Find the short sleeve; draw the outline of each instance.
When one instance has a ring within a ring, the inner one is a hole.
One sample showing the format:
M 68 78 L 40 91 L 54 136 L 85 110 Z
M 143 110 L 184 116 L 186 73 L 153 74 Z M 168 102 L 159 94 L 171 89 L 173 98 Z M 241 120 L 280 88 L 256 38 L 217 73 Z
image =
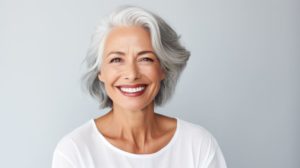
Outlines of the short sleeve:
M 227 168 L 225 160 L 221 150 L 219 146 L 217 145 L 219 144 L 216 144 L 217 146 L 213 156 L 211 160 L 208 164 L 208 168 Z
M 52 164 L 52 168 L 77 168 L 78 162 L 77 164 L 78 157 L 78 153 L 76 149 L 76 146 L 72 140 L 73 139 L 67 138 L 63 138 L 58 144 L 55 149 L 53 155 Z
M 54 155 L 53 153 L 52 168 L 75 168 L 74 163 L 64 154 L 60 151 L 59 150 L 55 150 Z
M 222 152 L 215 138 L 211 135 L 210 136 L 210 137 L 207 142 L 208 143 L 204 143 L 208 146 L 207 147 L 205 151 L 207 151 L 202 154 L 202 158 L 200 160 L 201 163 L 200 163 L 198 168 L 227 168 L 227 166 Z

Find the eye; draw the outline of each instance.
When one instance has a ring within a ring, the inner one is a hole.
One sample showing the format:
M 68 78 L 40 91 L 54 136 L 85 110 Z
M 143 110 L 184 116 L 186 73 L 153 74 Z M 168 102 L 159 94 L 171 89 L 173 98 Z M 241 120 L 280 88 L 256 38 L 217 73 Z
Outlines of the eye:
M 153 62 L 155 61 L 151 58 L 147 57 L 144 57 L 140 59 L 140 61 L 147 62 Z
M 117 57 L 116 58 L 112 58 L 110 61 L 110 63 L 118 63 L 122 61 L 121 58 Z

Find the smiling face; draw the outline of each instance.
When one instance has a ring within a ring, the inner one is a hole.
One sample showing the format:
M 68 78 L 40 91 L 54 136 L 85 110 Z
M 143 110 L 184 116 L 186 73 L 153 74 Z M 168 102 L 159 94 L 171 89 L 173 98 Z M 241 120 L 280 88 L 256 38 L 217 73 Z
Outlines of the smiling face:
M 165 75 L 160 65 L 160 63 L 154 52 L 151 42 L 150 33 L 141 27 L 135 26 L 131 26 L 129 27 L 117 27 L 112 29 L 107 38 L 104 47 L 103 58 L 99 75 L 98 76 L 99 80 L 103 82 L 107 93 L 113 103 L 113 108 L 118 108 L 131 111 L 142 110 L 148 107 L 154 107 L 154 99 L 160 88 L 160 82 L 164 79 Z

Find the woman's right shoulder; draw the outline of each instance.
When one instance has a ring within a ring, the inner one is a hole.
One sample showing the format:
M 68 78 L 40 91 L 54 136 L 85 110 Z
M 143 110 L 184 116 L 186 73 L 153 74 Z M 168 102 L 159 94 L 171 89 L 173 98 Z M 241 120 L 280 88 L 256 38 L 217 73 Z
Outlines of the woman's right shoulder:
M 85 148 L 87 143 L 89 143 L 88 141 L 92 138 L 92 134 L 91 133 L 93 130 L 92 120 L 91 120 L 87 122 L 78 127 L 72 131 L 63 136 L 58 142 L 55 148 L 53 153 L 52 168 L 68 168 L 75 167 L 75 165 L 79 165 L 80 159 L 80 151 L 84 148 Z
M 55 149 L 58 150 L 63 151 L 67 151 L 71 149 L 73 149 L 80 144 L 83 144 L 87 142 L 91 138 L 93 130 L 93 120 L 89 120 L 89 121 L 84 123 L 62 137 L 58 142 Z

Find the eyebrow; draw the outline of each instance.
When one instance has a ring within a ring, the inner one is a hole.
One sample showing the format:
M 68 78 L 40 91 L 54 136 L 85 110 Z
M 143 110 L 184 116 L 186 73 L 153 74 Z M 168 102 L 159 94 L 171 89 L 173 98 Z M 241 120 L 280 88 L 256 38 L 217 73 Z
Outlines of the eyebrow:
M 124 52 L 116 51 L 111 51 L 113 52 L 109 52 L 106 56 L 107 57 L 112 54 L 121 55 L 125 55 L 125 53 Z
M 147 51 L 142 51 L 138 52 L 137 56 L 138 54 L 138 56 L 151 53 L 152 55 L 153 53 L 156 57 L 156 53 L 155 52 L 150 50 L 145 50 Z M 113 51 L 109 52 L 106 56 L 107 57 L 112 54 L 120 55 L 124 56 L 126 54 L 124 52 L 118 51 Z

